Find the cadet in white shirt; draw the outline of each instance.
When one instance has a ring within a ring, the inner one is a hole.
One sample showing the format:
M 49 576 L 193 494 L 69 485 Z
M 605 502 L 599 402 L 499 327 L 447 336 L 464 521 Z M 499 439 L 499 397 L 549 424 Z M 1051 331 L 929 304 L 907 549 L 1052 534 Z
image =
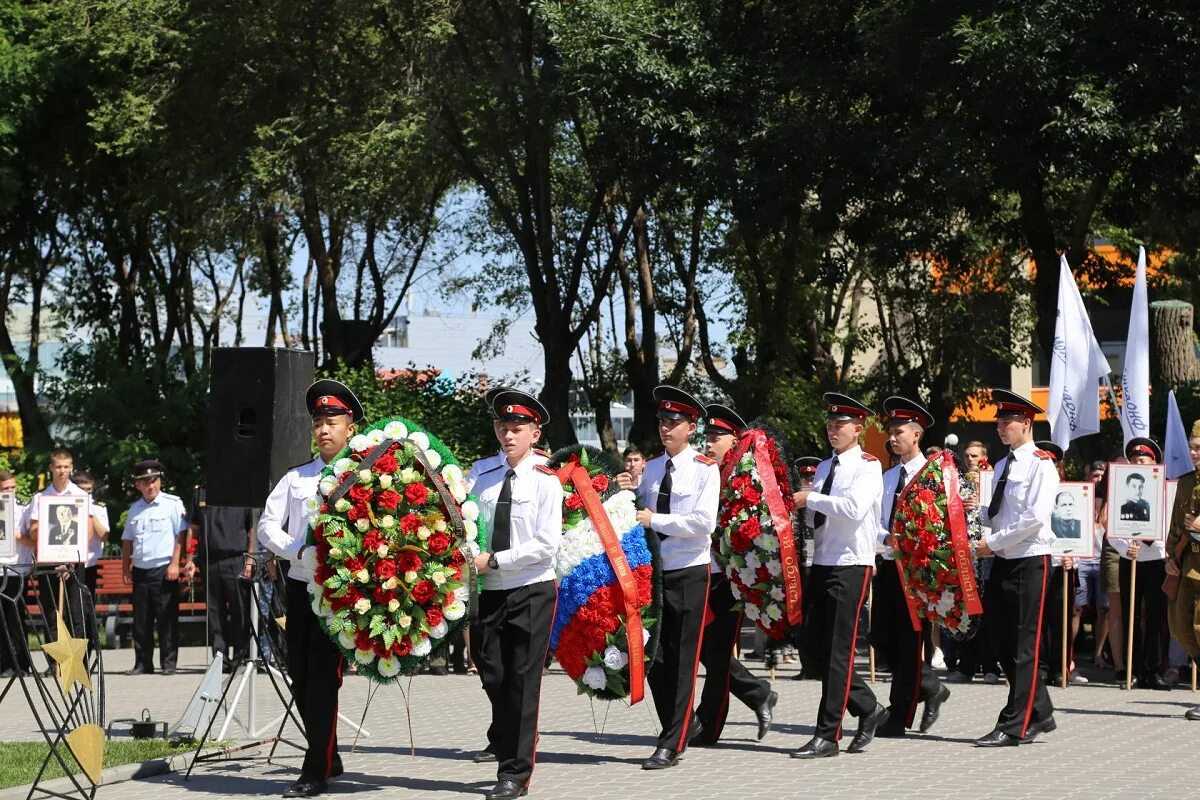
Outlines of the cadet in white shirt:
M 310 797 L 325 792 L 328 780 L 342 775 L 343 765 L 337 750 L 336 730 L 338 698 L 345 658 L 322 628 L 312 608 L 308 586 L 313 571 L 302 557 L 308 546 L 309 524 L 308 501 L 317 494 L 321 471 L 342 452 L 363 416 L 362 405 L 349 388 L 335 380 L 325 379 L 313 383 L 306 392 L 306 405 L 312 418 L 312 434 L 319 456 L 288 471 L 270 493 L 257 527 L 258 539 L 267 549 L 290 564 L 286 589 L 288 670 L 297 707 L 303 721 L 308 745 L 298 780 L 284 792 L 284 797 Z
M 34 561 L 33 547 L 29 538 L 21 533 L 21 523 L 25 510 L 16 497 L 17 482 L 14 474 L 6 470 L 0 470 L 0 494 L 9 494 L 14 505 L 13 517 L 15 524 L 15 530 L 4 531 L 6 535 L 15 537 L 16 543 L 13 555 L 0 558 L 0 593 L 14 601 L 19 601 L 25 591 L 25 580 L 31 569 Z M 15 647 L 16 663 L 8 646 L 0 641 L 0 677 L 8 677 L 31 672 L 31 666 L 28 648 Z M 4 623 L 10 631 L 24 630 L 17 602 L 2 601 L 0 605 L 5 616 Z
M 719 471 L 714 460 L 695 451 L 689 444 L 704 405 L 684 391 L 665 385 L 656 387 L 652 395 L 658 403 L 658 432 L 666 452 L 647 462 L 636 491 L 643 507 L 638 512 L 638 523 L 657 534 L 661 542 L 663 597 L 658 654 L 647 677 L 661 726 L 655 752 L 642 765 L 643 769 L 656 770 L 674 766 L 688 742 L 707 600 L 711 554 L 711 537 L 716 525 L 720 488 Z M 630 474 L 622 472 L 617 478 L 622 488 L 633 489 Z
M 754 712 L 757 720 L 757 739 L 761 741 L 768 734 L 778 696 L 772 689 L 769 681 L 755 676 L 736 658 L 732 657 L 733 647 L 740 634 L 743 615 L 732 592 L 729 578 L 714 556 L 711 560 L 708 596 L 709 621 L 704 630 L 700 659 L 705 668 L 705 679 L 689 738 L 689 747 L 713 746 L 719 741 L 728 713 L 730 694 L 734 696 Z M 732 408 L 718 404 L 710 404 L 704 408 L 706 448 L 704 453 L 715 461 L 719 470 L 727 454 L 738 444 L 739 435 L 749 426 Z
M 992 528 L 977 545 L 978 556 L 995 555 L 984 593 L 985 615 L 997 657 L 1009 683 L 1008 702 L 1000 713 L 994 730 L 974 742 L 980 747 L 1015 746 L 1056 728 L 1052 704 L 1039 667 L 1042 619 L 1054 535 L 1049 524 L 1060 479 L 1051 455 L 1034 446 L 1032 432 L 1034 418 L 1042 409 L 1008 390 L 992 389 L 992 401 L 997 407 L 997 434 L 1011 451 L 996 464 L 992 499 L 987 508 L 981 508 L 981 519 Z M 975 508 L 979 501 L 974 497 L 964 500 L 964 507 Z
M 877 731 L 878 737 L 902 737 L 913 724 L 918 703 L 925 704 L 920 726 L 920 732 L 927 732 L 937 720 L 941 705 L 950 696 L 950 690 L 942 684 L 934 670 L 926 665 L 922 653 L 932 653 L 931 623 L 922 618 L 918 620 L 920 632 L 913 629 L 899 569 L 894 559 L 895 542 L 892 531 L 897 502 L 901 494 L 927 463 L 921 444 L 924 430 L 935 422 L 932 415 L 917 402 L 893 395 L 885 400 L 888 440 L 901 462 L 884 473 L 879 535 L 879 541 L 885 548 L 881 556 L 882 562 L 874 581 L 871 624 L 871 643 L 892 671 L 888 719 Z
M 536 398 L 512 388 L 488 393 L 494 418 L 493 429 L 505 458 L 488 457 L 471 468 L 469 488 L 476 496 L 488 533 L 488 551 L 477 555 L 475 565 L 484 578 L 476 618 L 470 630 L 471 654 L 492 709 L 487 748 L 476 761 L 497 760 L 497 785 L 486 795 L 489 800 L 507 800 L 525 795 L 535 766 L 541 679 L 548 649 L 557 595 L 553 562 L 562 538 L 562 485 L 533 446 L 541 437 L 540 426 L 548 420 L 548 412 Z
M 811 509 L 815 534 L 813 566 L 804 593 L 806 636 L 823 685 L 814 738 L 790 755 L 804 760 L 838 755 L 843 718 L 847 709 L 859 719 L 859 727 L 848 752 L 861 752 L 873 740 L 876 728 L 887 718 L 887 712 L 853 666 L 860 613 L 867 596 L 875 558 L 883 485 L 880 461 L 860 448 L 859 441 L 865 420 L 872 412 L 863 404 L 843 394 L 827 393 L 823 397 L 828 407 L 826 433 L 834 454 L 819 465 L 814 483 L 819 491 L 801 490 L 794 495 L 797 507 Z

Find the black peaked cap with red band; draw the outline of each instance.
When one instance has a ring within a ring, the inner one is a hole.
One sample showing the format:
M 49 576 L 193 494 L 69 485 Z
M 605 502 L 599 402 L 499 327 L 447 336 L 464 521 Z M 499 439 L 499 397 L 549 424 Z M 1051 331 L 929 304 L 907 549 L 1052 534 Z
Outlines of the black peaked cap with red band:
M 997 409 L 996 415 L 998 419 L 1024 418 L 1032 421 L 1037 413 L 1042 413 L 1043 409 L 1025 398 L 1011 391 L 1004 389 L 995 388 L 990 390 L 991 402 Z
M 1156 464 L 1160 464 L 1163 460 L 1161 447 L 1156 442 L 1149 438 L 1143 437 L 1137 437 L 1130 440 L 1125 447 L 1125 457 L 1130 460 L 1137 456 L 1142 455 L 1151 456 Z
M 539 426 L 545 424 L 549 419 L 548 411 L 538 399 L 529 393 L 513 388 L 503 387 L 488 392 L 485 397 L 496 419 L 505 422 L 531 422 Z
M 361 403 L 352 391 L 344 384 L 334 379 L 322 379 L 311 384 L 306 393 L 305 403 L 311 417 L 348 414 L 353 422 L 360 422 L 365 415 Z
M 918 425 L 923 429 L 927 429 L 934 424 L 934 417 L 922 405 L 910 399 L 899 396 L 890 396 L 884 402 L 888 425 L 912 422 Z
M 731 408 L 721 404 L 710 404 L 704 407 L 705 433 L 724 433 L 737 435 L 750 426 Z
M 798 459 L 794 462 L 794 467 L 801 476 L 810 477 L 816 474 L 820 459 L 813 456 L 806 456 Z
M 827 419 L 836 420 L 863 422 L 873 414 L 870 408 L 858 401 L 846 395 L 834 392 L 827 392 L 823 396 L 827 412 Z
M 137 462 L 134 466 L 132 472 L 133 479 L 151 479 L 164 477 L 165 471 L 165 467 L 160 461 L 153 459 L 148 459 Z
M 1050 454 L 1056 463 L 1061 463 L 1065 456 L 1064 450 L 1052 441 L 1046 440 L 1034 441 L 1035 448 L 1041 450 Z
M 676 387 L 667 385 L 659 385 L 653 391 L 653 397 L 657 404 L 657 417 L 664 419 L 688 420 L 696 423 L 703 413 L 705 408 L 704 404 L 688 393 Z

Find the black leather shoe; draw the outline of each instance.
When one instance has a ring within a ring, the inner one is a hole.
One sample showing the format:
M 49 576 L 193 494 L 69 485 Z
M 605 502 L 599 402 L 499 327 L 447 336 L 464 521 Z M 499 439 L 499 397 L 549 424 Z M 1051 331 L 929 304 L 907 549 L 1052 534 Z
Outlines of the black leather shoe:
M 335 756 L 335 759 L 331 767 L 329 775 L 330 780 L 340 777 L 344 774 L 344 766 L 339 756 Z
M 1020 744 L 1021 740 L 1002 731 L 995 729 L 986 735 L 974 741 L 974 745 L 978 747 L 1016 746 Z
M 474 763 L 487 763 L 496 762 L 498 759 L 497 755 L 489 750 L 485 749 L 475 753 L 472 759 Z
M 136 665 L 125 673 L 128 675 L 135 675 L 152 674 L 153 670 L 140 665 Z
M 940 713 L 940 706 L 949 699 L 951 693 L 948 687 L 942 686 L 939 692 L 932 698 L 925 701 L 922 717 L 919 729 L 922 733 L 928 732 L 937 721 Z
M 642 763 L 642 769 L 647 770 L 657 770 L 672 767 L 678 763 L 679 757 L 678 753 L 668 748 L 658 748 L 652 755 L 652 756 Z
M 527 795 L 528 791 L 527 787 L 512 780 L 500 780 L 491 791 L 486 794 L 486 800 L 512 800 Z
M 291 786 L 283 793 L 283 797 L 287 798 L 302 797 L 310 797 L 317 796 L 325 792 L 327 788 L 326 782 L 302 776 L 298 781 Z
M 848 753 L 858 753 L 864 751 L 869 744 L 874 740 L 876 731 L 880 725 L 888 719 L 889 713 L 881 704 L 877 704 L 875 711 L 860 719 L 859 729 L 847 750 Z
M 1185 713 L 1185 718 L 1191 721 L 1200 721 L 1200 706 L 1199 706 L 1188 709 Z
M 896 723 L 889 719 L 889 720 L 881 725 L 876 729 L 875 736 L 878 738 L 904 738 L 908 733 L 902 723 Z
M 689 725 L 689 730 L 688 747 L 711 747 L 717 744 L 718 740 L 709 733 L 697 717 L 693 717 Z
M 161 670 L 161 674 L 169 676 L 169 675 L 173 675 L 177 672 L 175 667 L 166 667 Z
M 760 742 L 769 732 L 773 716 L 773 710 L 778 701 L 779 697 L 777 692 L 771 691 L 767 700 L 755 711 L 758 723 L 757 738 Z
M 789 757 L 800 759 L 813 759 L 838 756 L 840 749 L 837 742 L 814 736 L 809 742 L 799 749 L 791 753 Z
M 1054 732 L 1057 728 L 1055 717 L 1051 716 L 1042 720 L 1031 722 L 1026 731 L 1025 739 L 1030 741 L 1040 734 Z

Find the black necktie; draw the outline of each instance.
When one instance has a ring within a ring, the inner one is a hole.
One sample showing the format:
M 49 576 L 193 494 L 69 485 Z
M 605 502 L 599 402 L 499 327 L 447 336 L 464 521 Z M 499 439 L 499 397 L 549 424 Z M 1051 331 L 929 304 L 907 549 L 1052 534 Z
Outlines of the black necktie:
M 670 514 L 670 495 L 672 487 L 672 480 L 673 462 L 667 458 L 664 468 L 665 472 L 658 491 L 656 505 L 656 512 L 662 514 Z M 666 540 L 666 534 L 659 532 L 657 534 L 660 540 Z
M 888 528 L 888 534 L 892 533 L 893 523 L 897 508 L 899 498 L 906 484 L 906 472 L 904 466 L 900 465 L 896 485 L 894 491 L 889 517 Z
M 831 461 L 830 469 L 821 487 L 820 494 L 824 495 L 828 495 L 832 485 L 836 468 L 838 464 L 838 458 L 835 456 Z M 817 512 L 813 516 L 814 524 L 814 529 L 821 527 L 824 523 L 826 518 L 823 513 Z
M 1005 463 L 1000 475 L 993 488 L 993 495 L 988 506 L 989 518 L 994 519 L 998 513 L 1002 505 L 1004 492 L 1012 462 L 1014 458 L 1014 454 L 1010 451 L 1005 459 Z
M 496 504 L 491 542 L 491 552 L 496 553 L 504 551 L 510 548 L 511 532 L 511 509 L 512 483 L 516 471 L 510 468 L 506 473 L 502 487 Z

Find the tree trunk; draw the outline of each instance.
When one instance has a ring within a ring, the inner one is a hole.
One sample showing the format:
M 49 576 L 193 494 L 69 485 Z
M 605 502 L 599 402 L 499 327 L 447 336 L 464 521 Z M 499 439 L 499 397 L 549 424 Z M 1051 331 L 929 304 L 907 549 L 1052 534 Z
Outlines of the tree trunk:
M 1175 388 L 1200 380 L 1200 365 L 1196 358 L 1193 326 L 1194 312 L 1192 304 L 1177 300 L 1155 301 L 1150 304 L 1152 346 L 1151 373 L 1152 384 L 1166 389 Z
M 539 398 L 549 413 L 551 419 L 543 428 L 544 441 L 548 442 L 547 449 L 554 450 L 577 443 L 577 439 L 570 416 L 570 392 L 572 377 L 570 362 L 573 348 L 564 345 L 562 339 L 543 338 L 545 373 L 545 381 Z

